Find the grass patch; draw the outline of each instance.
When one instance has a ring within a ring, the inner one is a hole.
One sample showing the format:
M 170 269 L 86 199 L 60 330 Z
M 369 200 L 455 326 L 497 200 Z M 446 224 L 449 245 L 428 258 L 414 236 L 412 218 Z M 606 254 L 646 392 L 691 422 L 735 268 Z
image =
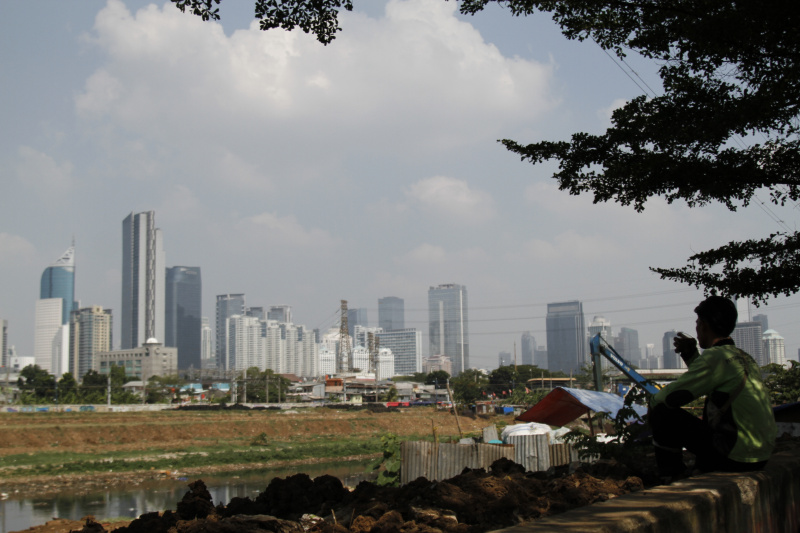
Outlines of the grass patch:
M 98 460 L 95 454 L 71 454 L 44 452 L 31 455 L 23 454 L 4 457 L 0 462 L 3 467 L 13 466 L 17 468 L 3 472 L 3 476 L 9 478 L 36 475 L 53 475 L 86 474 L 111 471 L 120 472 L 159 470 L 179 470 L 188 468 L 224 465 L 262 463 L 320 458 L 332 458 L 379 453 L 382 447 L 379 438 L 366 438 L 359 440 L 335 440 L 300 442 L 283 442 L 256 448 L 250 447 L 246 448 L 226 446 L 222 449 L 196 448 L 179 452 L 150 450 L 144 458 L 141 453 L 122 452 L 108 453 Z

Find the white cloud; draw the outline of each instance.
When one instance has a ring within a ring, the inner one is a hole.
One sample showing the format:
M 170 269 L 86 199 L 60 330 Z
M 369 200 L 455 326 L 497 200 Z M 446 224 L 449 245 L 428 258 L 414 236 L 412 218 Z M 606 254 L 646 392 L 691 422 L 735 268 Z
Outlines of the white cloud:
M 19 180 L 28 186 L 35 189 L 41 195 L 48 196 L 62 193 L 70 189 L 73 184 L 73 165 L 68 161 L 59 163 L 50 156 L 27 146 L 22 146 L 18 149 L 19 161 L 17 168 L 17 176 Z
M 556 262 L 585 261 L 587 265 L 597 262 L 602 262 L 604 259 L 620 255 L 624 250 L 614 241 L 602 236 L 580 234 L 576 231 L 570 230 L 554 236 L 551 240 L 537 239 L 530 240 L 521 247 L 525 258 L 532 261 Z
M 627 100 L 619 98 L 613 101 L 608 107 L 602 108 L 597 111 L 597 117 L 610 123 L 612 114 L 615 110 L 620 108 L 627 104 Z
M 227 37 L 219 25 L 180 13 L 170 3 L 160 8 L 152 5 L 131 14 L 119 0 L 111 0 L 96 18 L 93 42 L 108 55 L 107 63 L 88 78 L 83 92 L 76 97 L 76 108 L 86 118 L 109 120 L 128 132 L 155 141 L 188 148 L 187 156 L 208 157 L 208 146 L 222 146 L 235 153 L 248 153 L 249 163 L 260 169 L 267 161 L 272 168 L 301 166 L 307 158 L 297 158 L 298 148 L 323 160 L 356 143 L 365 151 L 406 149 L 429 153 L 479 142 L 493 143 L 500 132 L 512 131 L 542 116 L 556 102 L 550 90 L 552 67 L 516 58 L 506 58 L 472 26 L 456 17 L 457 4 L 428 0 L 390 1 L 383 19 L 345 13 L 341 22 L 349 28 L 327 47 L 302 32 L 260 31 L 256 23 Z
M 264 244 L 280 245 L 290 248 L 327 248 L 335 244 L 336 240 L 325 230 L 314 228 L 307 229 L 300 224 L 292 214 L 282 217 L 274 213 L 265 212 L 245 219 L 238 224 L 239 229 L 244 230 L 248 237 L 254 239 L 251 245 L 258 246 Z
M 410 199 L 423 210 L 433 215 L 460 223 L 479 224 L 492 218 L 495 212 L 494 203 L 490 195 L 483 191 L 472 189 L 466 181 L 444 176 L 434 176 L 412 184 L 407 194 Z
M 0 263 L 22 263 L 32 259 L 35 254 L 35 247 L 27 240 L 21 236 L 0 232 Z
M 412 265 L 421 266 L 441 264 L 445 262 L 447 255 L 443 247 L 425 243 L 410 251 L 401 258 L 401 262 L 405 264 Z

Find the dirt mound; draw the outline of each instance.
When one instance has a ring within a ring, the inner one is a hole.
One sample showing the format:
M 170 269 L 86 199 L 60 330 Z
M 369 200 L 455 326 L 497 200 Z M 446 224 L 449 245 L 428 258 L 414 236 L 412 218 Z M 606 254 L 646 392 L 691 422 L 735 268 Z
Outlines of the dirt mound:
M 210 494 L 201 480 L 193 482 L 175 511 L 145 514 L 116 531 L 120 533 L 164 533 L 266 531 L 277 533 L 299 533 L 306 531 L 329 533 L 476 533 L 509 526 L 615 497 L 644 487 L 640 478 L 628 475 L 620 465 L 605 463 L 607 478 L 594 477 L 590 470 L 577 469 L 570 474 L 567 468 L 545 473 L 526 473 L 520 466 L 502 459 L 491 466 L 490 471 L 465 469 L 459 476 L 440 482 L 433 482 L 420 478 L 402 487 L 380 487 L 364 481 L 352 491 L 345 488 L 336 477 L 322 476 L 312 480 L 305 473 L 273 480 L 265 490 L 255 498 L 235 498 L 226 505 L 220 504 L 214 507 Z M 83 533 L 103 531 L 87 523 Z

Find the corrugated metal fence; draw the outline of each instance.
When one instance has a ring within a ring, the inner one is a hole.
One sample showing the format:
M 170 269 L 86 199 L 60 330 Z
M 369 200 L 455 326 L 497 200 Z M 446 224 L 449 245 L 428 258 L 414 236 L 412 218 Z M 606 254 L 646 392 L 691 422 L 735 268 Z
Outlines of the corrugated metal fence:
M 423 441 L 401 442 L 401 484 L 405 484 L 420 477 L 438 481 L 453 477 L 461 473 L 464 468 L 481 468 L 488 469 L 495 460 L 502 458 L 506 458 L 524 466 L 527 471 L 538 471 L 579 460 L 576 452 L 569 444 L 560 444 L 550 445 L 548 435 L 512 436 L 508 445 L 488 444 L 468 444 L 438 443 Z

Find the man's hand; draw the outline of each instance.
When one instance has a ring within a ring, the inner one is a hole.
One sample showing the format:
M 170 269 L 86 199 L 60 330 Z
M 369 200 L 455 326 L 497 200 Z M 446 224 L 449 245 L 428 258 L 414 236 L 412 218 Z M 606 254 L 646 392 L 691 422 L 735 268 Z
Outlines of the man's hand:
M 673 341 L 673 345 L 676 352 L 677 353 L 687 357 L 697 351 L 697 339 L 687 335 L 682 332 L 678 332 Z

